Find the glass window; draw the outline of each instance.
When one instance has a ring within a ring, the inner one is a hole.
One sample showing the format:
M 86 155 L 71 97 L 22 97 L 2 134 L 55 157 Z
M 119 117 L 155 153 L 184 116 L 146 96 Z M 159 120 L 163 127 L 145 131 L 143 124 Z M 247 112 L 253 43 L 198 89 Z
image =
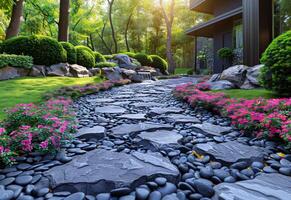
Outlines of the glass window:
M 274 7 L 274 35 L 275 37 L 283 33 L 288 30 L 291 30 L 291 5 L 290 0 L 275 0 Z
M 235 25 L 234 28 L 234 47 L 235 49 L 239 48 L 243 48 L 243 25 L 241 24 L 237 24 L 239 25 Z

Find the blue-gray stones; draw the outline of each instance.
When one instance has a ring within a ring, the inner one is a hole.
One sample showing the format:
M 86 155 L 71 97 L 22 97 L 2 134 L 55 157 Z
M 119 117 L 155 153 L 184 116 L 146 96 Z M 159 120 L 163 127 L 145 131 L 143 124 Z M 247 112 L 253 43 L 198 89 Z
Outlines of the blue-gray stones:
M 28 175 L 23 175 L 25 176 L 20 176 L 16 177 L 15 182 L 16 184 L 24 186 L 28 184 L 32 181 L 33 177 Z
M 85 194 L 81 192 L 76 193 L 72 194 L 65 198 L 63 199 L 66 200 L 81 200 L 85 199 Z

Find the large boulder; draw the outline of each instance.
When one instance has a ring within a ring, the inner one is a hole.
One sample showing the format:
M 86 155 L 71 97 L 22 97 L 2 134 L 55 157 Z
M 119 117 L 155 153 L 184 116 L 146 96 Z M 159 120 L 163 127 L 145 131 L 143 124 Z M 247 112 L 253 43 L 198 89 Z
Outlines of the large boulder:
M 212 82 L 208 82 L 209 86 L 210 84 L 210 89 L 213 90 L 218 90 L 233 89 L 237 87 L 231 82 L 227 80 L 220 80 L 218 81 Z
M 152 75 L 150 76 L 161 76 L 165 74 L 161 73 L 159 69 L 147 66 L 143 66 L 139 68 L 138 71 L 141 72 L 148 72 Z
M 109 81 L 110 80 L 114 81 L 123 79 L 120 68 L 116 67 L 112 68 L 102 68 L 102 75 L 106 77 Z
M 264 65 L 257 65 L 253 67 L 252 67 L 247 70 L 247 74 L 246 75 L 248 81 L 252 84 L 256 86 L 260 86 L 259 80 L 260 72 L 261 74 L 261 69 L 262 69 Z
M 76 64 L 71 65 L 69 66 L 70 68 L 70 73 L 71 73 L 73 77 L 81 78 L 85 77 L 89 77 L 90 73 L 87 69 L 87 68 L 84 67 Z
M 101 74 L 101 69 L 99 68 L 91 68 L 93 69 L 89 69 L 89 73 L 90 72 L 92 76 L 96 76 Z
M 208 81 L 209 82 L 214 82 L 219 80 L 221 76 L 221 74 L 213 74 Z
M 58 63 L 60 64 L 51 65 L 51 66 L 47 68 L 47 75 L 50 76 L 59 76 L 63 77 L 66 76 L 71 76 L 70 71 L 70 67 L 68 63 Z
M 6 80 L 15 78 L 19 77 L 26 76 L 28 75 L 29 71 L 28 69 L 17 68 L 8 66 L 1 68 L 0 69 L 0 80 Z
M 248 90 L 257 88 L 257 86 L 256 86 L 251 83 L 250 82 L 247 78 L 244 83 L 240 88 L 241 89 L 243 89 Z
M 245 82 L 247 71 L 250 68 L 244 65 L 235 65 L 237 66 L 233 66 L 223 71 L 221 75 L 220 80 L 226 80 L 234 84 L 235 86 L 240 87 Z
M 138 67 L 128 55 L 122 54 L 118 54 L 114 56 L 113 59 L 116 60 L 116 61 L 120 68 L 131 69 L 136 69 Z
M 46 66 L 42 65 L 34 65 L 31 69 L 29 75 L 29 76 L 36 77 L 45 77 L 46 75 Z

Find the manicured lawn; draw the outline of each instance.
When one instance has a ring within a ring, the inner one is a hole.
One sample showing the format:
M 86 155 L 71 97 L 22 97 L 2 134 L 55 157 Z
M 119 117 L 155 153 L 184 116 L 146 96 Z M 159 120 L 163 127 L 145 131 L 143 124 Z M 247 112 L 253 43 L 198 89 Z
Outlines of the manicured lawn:
M 229 97 L 234 98 L 239 98 L 252 99 L 261 97 L 264 98 L 268 99 L 270 98 L 274 98 L 278 97 L 271 91 L 263 89 L 244 90 L 240 89 L 232 89 L 231 90 L 227 90 L 213 91 L 210 92 L 222 92 L 229 96 Z
M 177 68 L 175 69 L 175 73 L 176 75 L 183 74 L 183 75 L 187 74 L 188 71 L 192 69 L 190 68 Z
M 78 85 L 82 85 L 90 83 L 97 83 L 103 80 L 99 77 L 80 78 L 58 77 L 36 78 L 28 77 L 30 78 L 22 78 L 11 80 L 4 81 L 0 81 L 0 121 L 4 116 L 4 109 L 13 107 L 15 105 L 21 103 L 29 103 L 33 102 L 37 103 L 41 101 L 41 96 L 46 93 L 55 89 L 59 88 L 63 86 Z

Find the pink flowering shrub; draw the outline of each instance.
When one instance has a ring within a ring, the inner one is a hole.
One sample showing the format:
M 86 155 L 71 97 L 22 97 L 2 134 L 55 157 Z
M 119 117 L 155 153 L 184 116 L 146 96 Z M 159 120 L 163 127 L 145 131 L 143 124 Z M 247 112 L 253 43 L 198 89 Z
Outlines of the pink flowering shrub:
M 257 137 L 265 137 L 275 139 L 283 139 L 291 148 L 291 98 L 267 99 L 260 98 L 251 100 L 243 99 L 235 99 L 229 98 L 223 93 L 212 93 L 204 92 L 198 89 L 200 86 L 189 84 L 185 84 L 175 88 L 174 93 L 175 96 L 186 101 L 193 106 L 201 106 L 231 119 L 233 125 L 241 130 L 246 134 L 253 135 Z

